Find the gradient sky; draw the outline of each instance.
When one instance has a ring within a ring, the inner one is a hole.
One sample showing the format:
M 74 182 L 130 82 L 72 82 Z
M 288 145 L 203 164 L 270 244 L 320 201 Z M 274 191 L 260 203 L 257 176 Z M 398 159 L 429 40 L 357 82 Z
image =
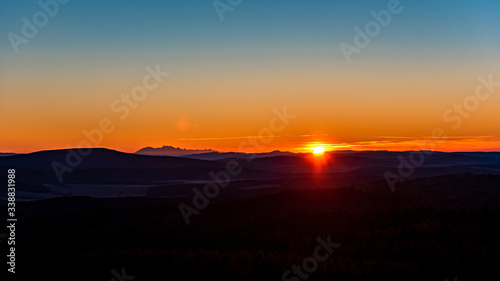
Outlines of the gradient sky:
M 321 144 L 333 149 L 374 149 L 403 150 L 420 149 L 418 142 L 424 140 L 437 144 L 436 149 L 448 151 L 467 150 L 500 150 L 500 86 L 456 127 L 443 119 L 443 114 L 472 95 L 479 84 L 478 77 L 492 75 L 494 81 L 500 81 L 500 0 L 439 1 L 427 0 L 401 1 L 402 13 L 392 16 L 391 22 L 348 64 L 339 46 L 342 42 L 353 44 L 356 26 L 363 28 L 372 18 L 369 11 L 386 9 L 389 0 L 335 1 L 251 1 L 245 0 L 220 20 L 211 1 L 85 1 L 73 0 L 59 8 L 59 12 L 15 53 L 8 36 L 10 32 L 22 35 L 23 17 L 30 19 L 42 8 L 34 1 L 0 0 L 0 152 L 30 152 L 39 150 L 74 147 L 87 138 L 81 131 L 98 129 L 100 120 L 108 117 L 115 127 L 113 132 L 104 134 L 98 146 L 133 152 L 145 146 L 174 146 L 236 151 L 246 137 L 258 135 L 273 117 L 273 109 L 286 107 L 288 112 L 297 116 L 270 142 L 260 147 L 260 151 L 281 150 L 300 151 L 315 144 Z M 142 83 L 146 66 L 157 67 L 170 75 L 123 119 L 110 108 L 112 103 Z M 448 137 L 437 142 L 430 139 L 435 128 L 442 128 Z

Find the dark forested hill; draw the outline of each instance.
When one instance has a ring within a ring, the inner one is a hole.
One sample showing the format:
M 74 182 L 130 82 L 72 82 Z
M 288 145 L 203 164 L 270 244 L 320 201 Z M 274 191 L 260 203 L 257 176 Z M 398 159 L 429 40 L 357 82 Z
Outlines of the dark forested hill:
M 341 245 L 325 260 L 319 263 L 316 270 L 308 275 L 308 280 L 452 280 L 456 275 L 461 280 L 483 280 L 487 277 L 496 276 L 500 249 L 500 176 L 463 174 L 411 180 L 403 184 L 393 194 L 378 181 L 358 186 L 329 189 L 325 188 L 281 189 L 276 192 L 242 198 L 229 198 L 212 203 L 186 225 L 179 212 L 178 203 L 190 201 L 185 199 L 127 198 L 101 199 L 82 197 L 68 197 L 18 203 L 18 265 L 24 277 L 57 280 L 114 280 L 113 269 L 121 273 L 123 269 L 137 280 L 282 280 L 283 273 L 313 254 L 318 245 L 317 238 L 329 239 Z

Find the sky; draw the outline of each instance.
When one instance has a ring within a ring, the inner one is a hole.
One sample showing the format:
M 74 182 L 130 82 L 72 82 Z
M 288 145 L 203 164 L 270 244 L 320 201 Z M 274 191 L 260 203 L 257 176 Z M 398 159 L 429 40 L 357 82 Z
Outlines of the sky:
M 132 153 L 146 146 L 159 147 L 165 145 L 193 149 L 214 149 L 222 151 L 270 151 L 274 150 L 305 151 L 320 144 L 330 150 L 407 150 L 432 149 L 446 151 L 500 151 L 500 16 L 500 2 L 495 0 L 474 1 L 428 0 L 292 1 L 288 0 L 260 1 L 237 0 L 145 1 L 50 0 L 32 1 L 0 0 L 0 152 L 26 153 L 41 150 L 81 147 L 104 147 Z M 377 23 L 374 14 L 381 15 Z

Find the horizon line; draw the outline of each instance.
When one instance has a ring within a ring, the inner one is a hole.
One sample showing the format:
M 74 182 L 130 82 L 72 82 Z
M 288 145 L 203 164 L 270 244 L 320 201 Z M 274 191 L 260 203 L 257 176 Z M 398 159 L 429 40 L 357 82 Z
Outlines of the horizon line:
M 438 150 L 409 150 L 371 149 L 341 149 L 336 150 L 326 150 L 325 153 L 346 152 L 393 152 L 397 153 L 412 152 L 427 152 L 452 153 L 500 153 L 500 150 L 469 150 L 471 151 L 461 150 L 446 151 Z M 0 151 L 0 154 L 12 154 L 5 156 L 0 156 L 1 157 L 6 157 L 15 155 L 19 155 L 30 154 L 40 152 L 58 151 L 79 150 L 107 150 L 114 151 L 122 153 L 131 154 L 135 154 L 149 156 L 163 156 L 161 155 L 157 155 L 137 153 L 140 149 L 134 152 L 124 151 L 112 148 L 106 147 L 74 148 L 76 147 L 68 147 L 64 148 L 45 149 L 27 152 L 4 152 Z M 207 150 L 207 152 L 193 153 L 194 154 L 219 153 L 230 153 L 253 154 L 248 152 L 238 151 L 221 151 L 213 149 L 189 149 L 175 148 L 181 150 L 179 151 L 185 150 L 202 151 Z M 308 154 L 313 152 L 297 152 L 286 150 L 275 149 L 273 150 L 257 152 L 254 154 L 262 154 L 276 152 L 288 153 L 297 154 Z

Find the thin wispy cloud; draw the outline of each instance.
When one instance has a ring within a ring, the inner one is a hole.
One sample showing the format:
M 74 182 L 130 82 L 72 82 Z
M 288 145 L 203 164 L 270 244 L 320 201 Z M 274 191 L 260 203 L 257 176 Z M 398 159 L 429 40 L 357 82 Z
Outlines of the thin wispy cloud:
M 218 140 L 231 140 L 244 139 L 253 138 L 257 138 L 260 136 L 254 135 L 249 135 L 251 136 L 246 136 L 226 137 L 216 137 L 196 138 L 187 138 L 179 139 L 179 141 L 197 141 Z M 301 137 L 299 138 L 306 137 L 327 136 L 329 135 L 327 134 L 317 134 L 309 135 L 305 134 L 303 135 L 277 135 L 273 136 L 276 138 L 291 137 Z

